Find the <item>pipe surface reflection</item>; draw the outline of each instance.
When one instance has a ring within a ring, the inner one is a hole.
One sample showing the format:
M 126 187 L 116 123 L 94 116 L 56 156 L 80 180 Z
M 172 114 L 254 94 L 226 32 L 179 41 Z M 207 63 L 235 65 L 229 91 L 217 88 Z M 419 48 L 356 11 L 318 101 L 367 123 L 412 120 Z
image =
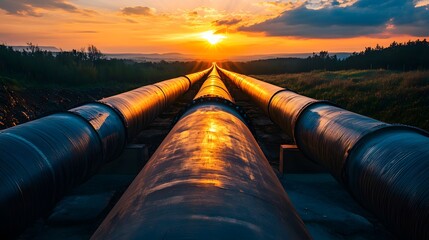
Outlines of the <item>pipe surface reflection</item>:
M 293 137 L 300 150 L 311 159 L 327 167 L 334 176 L 347 187 L 352 194 L 361 204 L 374 213 L 393 232 L 403 239 L 429 239 L 429 134 L 422 130 L 407 126 L 392 125 L 342 109 L 328 102 L 316 100 L 259 80 L 223 69 L 219 70 L 267 113 L 272 120 Z
M 12 238 L 20 234 L 22 230 L 36 219 L 47 214 L 61 197 L 73 187 L 83 182 L 98 171 L 104 164 L 116 158 L 123 150 L 127 141 L 132 139 L 160 113 L 165 107 L 187 91 L 193 83 L 201 79 L 209 72 L 211 68 L 204 71 L 146 86 L 99 101 L 101 102 L 87 104 L 70 110 L 66 113 L 55 114 L 4 130 L 0 132 L 0 238 L 5 239 Z
M 310 239 L 305 227 L 295 211 L 275 174 L 250 131 L 235 108 L 223 102 L 212 101 L 199 102 L 188 109 L 173 128 L 157 150 L 94 234 L 92 239 L 240 239 Z M 211 88 L 201 88 L 200 99 L 210 95 L 209 99 L 231 99 L 229 94 L 219 93 Z
M 196 96 L 195 95 L 194 100 L 202 98 L 213 97 L 227 100 L 228 101 L 234 103 L 234 101 L 227 88 L 221 79 L 218 73 L 217 68 L 214 68 L 207 78 L 205 82 L 204 82 Z

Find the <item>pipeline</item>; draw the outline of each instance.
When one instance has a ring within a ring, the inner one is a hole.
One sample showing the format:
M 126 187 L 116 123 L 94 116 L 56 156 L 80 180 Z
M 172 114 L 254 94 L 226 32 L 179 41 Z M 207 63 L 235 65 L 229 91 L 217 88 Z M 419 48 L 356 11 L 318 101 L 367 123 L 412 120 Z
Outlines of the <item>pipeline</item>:
M 161 113 L 164 108 L 170 103 L 174 102 L 177 98 L 190 89 L 193 84 L 204 77 L 211 69 L 207 69 L 207 70 L 177 78 L 168 80 L 158 83 L 152 85 L 146 86 L 121 94 L 100 100 L 100 102 L 114 109 L 121 117 L 127 130 L 127 137 L 130 141 L 157 116 Z
M 242 115 L 237 111 L 232 97 L 220 78 L 215 67 L 194 99 L 193 103 L 181 117 L 157 150 L 94 234 L 91 239 L 310 239 L 305 227 L 295 211 L 276 176 L 248 128 Z
M 48 214 L 57 201 L 68 191 L 75 186 L 83 182 L 98 171 L 103 165 L 119 156 L 125 147 L 127 140 L 131 140 L 160 113 L 165 107 L 187 91 L 195 82 L 201 79 L 208 73 L 210 69 L 200 72 L 146 86 L 73 109 L 67 112 L 55 114 L 4 130 L 0 132 L 0 235 L 2 239 L 15 237 L 27 226 L 36 219 Z
M 429 239 L 429 134 L 423 130 L 408 126 L 387 124 L 340 108 L 326 101 L 315 100 L 253 78 L 226 70 L 220 69 L 231 81 L 267 113 L 269 117 L 290 135 L 304 154 L 314 161 L 323 165 L 337 178 L 362 205 L 372 212 L 394 233 L 399 237 L 405 239 Z

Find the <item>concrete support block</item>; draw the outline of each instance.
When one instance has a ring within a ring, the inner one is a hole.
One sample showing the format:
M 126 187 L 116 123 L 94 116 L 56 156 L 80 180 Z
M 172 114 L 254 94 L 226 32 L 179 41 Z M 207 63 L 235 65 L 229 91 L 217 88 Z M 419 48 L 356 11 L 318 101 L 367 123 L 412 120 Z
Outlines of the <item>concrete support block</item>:
M 148 152 L 148 147 L 144 144 L 129 144 L 125 149 L 123 153 L 116 159 L 112 162 L 106 165 L 100 172 L 100 174 L 114 174 L 133 175 L 137 175 L 141 170 L 149 159 Z
M 315 163 L 310 160 L 304 155 L 302 153 L 299 148 L 295 145 L 291 145 L 282 144 L 280 147 L 280 158 L 279 171 L 283 174 L 291 174 L 314 173 L 325 173 L 327 172 L 325 168 Z

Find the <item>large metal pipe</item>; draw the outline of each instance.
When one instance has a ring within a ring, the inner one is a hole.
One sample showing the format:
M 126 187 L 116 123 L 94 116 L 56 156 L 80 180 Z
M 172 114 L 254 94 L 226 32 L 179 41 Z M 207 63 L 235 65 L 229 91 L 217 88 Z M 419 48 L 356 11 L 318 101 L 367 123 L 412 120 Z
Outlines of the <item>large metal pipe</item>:
M 194 100 L 207 98 L 208 97 L 218 98 L 226 100 L 231 102 L 235 102 L 234 101 L 227 88 L 221 79 L 216 68 L 214 68 L 207 78 L 206 80 L 201 87 L 200 90 L 194 98 Z
M 251 133 L 234 105 L 230 94 L 214 68 L 194 100 L 193 104 L 184 114 L 173 128 L 149 161 L 130 186 L 94 234 L 92 239 L 310 239 L 309 235 L 290 202 L 280 183 Z
M 270 118 L 294 138 L 296 143 L 303 153 L 315 161 L 327 167 L 336 178 L 343 183 L 358 201 L 382 220 L 389 229 L 403 239 L 429 239 L 429 138 L 427 132 L 413 127 L 387 124 L 340 108 L 328 102 L 315 100 L 244 75 L 221 69 L 224 74 L 266 112 Z
M 201 79 L 210 69 L 201 72 L 139 88 L 135 90 L 104 99 L 99 102 L 87 104 L 64 113 L 55 114 L 14 127 L 0 132 L 0 235 L 2 239 L 15 237 L 33 220 L 46 214 L 63 195 L 73 187 L 87 179 L 96 172 L 104 164 L 114 159 L 123 151 L 127 138 L 131 139 L 155 118 L 166 106 L 188 90 L 193 83 Z
M 122 118 L 126 127 L 127 138 L 131 140 L 160 113 L 167 105 L 167 104 L 172 102 L 188 90 L 197 81 L 203 78 L 211 69 L 207 69 L 207 70 L 196 73 L 173 79 L 168 80 L 152 85 L 145 86 L 131 91 L 114 96 L 102 99 L 100 102 L 113 108 Z

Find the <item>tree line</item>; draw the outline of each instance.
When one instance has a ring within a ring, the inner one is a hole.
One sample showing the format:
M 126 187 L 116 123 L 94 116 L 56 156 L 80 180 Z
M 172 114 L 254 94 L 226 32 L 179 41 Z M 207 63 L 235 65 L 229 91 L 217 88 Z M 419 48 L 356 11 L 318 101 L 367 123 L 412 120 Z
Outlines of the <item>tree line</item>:
M 340 59 L 335 55 L 331 56 L 327 51 L 322 51 L 306 58 L 282 58 L 263 60 L 258 60 L 246 62 L 223 62 L 222 67 L 245 74 L 271 74 L 292 73 L 307 72 L 315 70 L 329 70 L 370 69 L 382 69 L 403 71 L 420 70 L 429 69 L 429 42 L 425 39 L 401 43 L 394 42 L 385 48 L 378 45 L 375 48 L 367 47 L 364 51 L 352 53 L 348 58 Z
M 37 46 L 29 43 L 27 49 L 20 51 L 15 50 L 11 47 L 3 44 L 0 45 L 0 75 L 11 77 L 19 80 L 23 79 L 30 82 L 56 84 L 70 84 L 113 83 L 123 82 L 125 83 L 148 84 L 202 70 L 207 68 L 212 64 L 203 62 L 142 62 L 140 63 L 123 59 L 108 59 L 93 45 L 78 50 L 54 52 L 43 50 Z
M 114 82 L 119 82 L 141 84 L 148 84 L 198 71 L 209 67 L 211 63 L 201 62 L 138 62 L 122 59 L 108 59 L 95 46 L 91 45 L 84 49 L 68 51 L 53 52 L 42 50 L 37 46 L 30 43 L 26 50 L 18 51 L 4 44 L 0 45 L 0 74 L 17 79 L 23 79 L 37 83 L 80 84 Z M 322 51 L 306 58 L 282 58 L 244 62 L 225 62 L 220 65 L 226 68 L 244 74 L 274 74 L 307 72 L 317 70 L 379 69 L 404 71 L 429 69 L 429 42 L 425 39 L 400 43 L 394 42 L 385 48 L 378 45 L 374 48 L 368 47 L 363 51 L 352 53 L 348 58 L 340 59 L 335 55 L 331 56 L 327 51 Z

